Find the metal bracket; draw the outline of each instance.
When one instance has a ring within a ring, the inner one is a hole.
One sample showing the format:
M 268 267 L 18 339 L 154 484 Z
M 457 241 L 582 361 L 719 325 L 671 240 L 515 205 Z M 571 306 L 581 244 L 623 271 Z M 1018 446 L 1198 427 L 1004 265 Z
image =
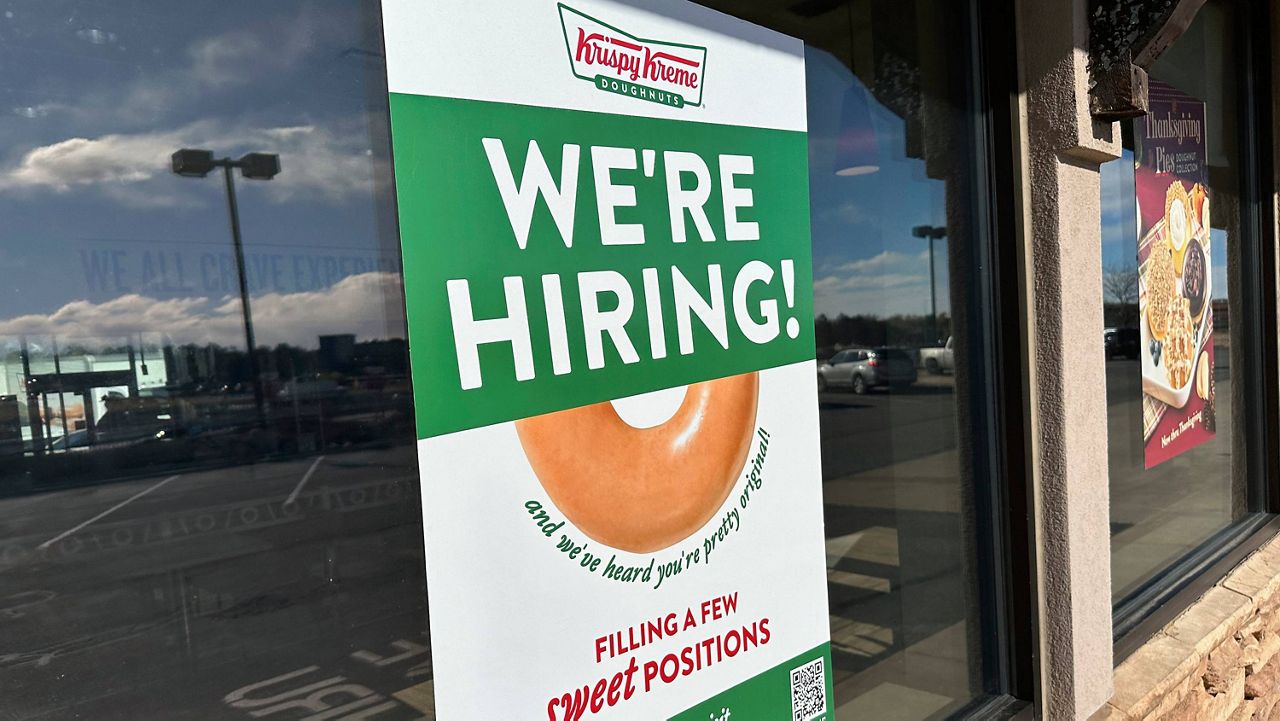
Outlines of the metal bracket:
M 1184 33 L 1206 0 L 1091 0 L 1089 65 L 1090 77 L 1090 113 L 1096 120 L 1113 121 L 1143 116 L 1148 112 L 1148 83 L 1147 72 L 1158 57 Z

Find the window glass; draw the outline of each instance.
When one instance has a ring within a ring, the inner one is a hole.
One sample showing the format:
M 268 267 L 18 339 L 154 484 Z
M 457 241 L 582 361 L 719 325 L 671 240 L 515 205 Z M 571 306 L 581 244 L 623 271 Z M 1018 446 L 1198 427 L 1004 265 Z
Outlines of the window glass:
M 0 657 L 5 713 L 21 718 L 243 718 L 346 713 L 389 720 L 434 717 L 420 517 L 396 232 L 388 162 L 385 77 L 376 4 L 350 0 L 190 3 L 0 2 L 0 66 L 17 69 L 0 88 L 0 256 L 10 280 L 0 322 L 0 616 L 7 644 Z M 970 2 L 745 3 L 727 0 L 707 4 L 806 40 L 818 358 L 864 361 L 822 366 L 819 375 L 828 575 L 838 719 L 947 717 L 988 691 L 980 597 L 984 590 L 975 498 L 991 483 L 974 461 L 986 439 L 981 359 L 982 237 L 974 230 L 976 157 Z M 179 149 L 213 151 L 215 159 L 277 154 L 230 176 L 195 152 L 171 159 Z
M 1241 20 L 1236 4 L 1210 0 L 1186 32 L 1151 69 L 1151 114 L 1126 125 L 1124 157 L 1102 167 L 1102 245 L 1111 512 L 1113 598 L 1117 603 L 1138 592 L 1164 570 L 1246 513 L 1242 418 L 1238 369 L 1245 363 L 1239 326 L 1230 322 L 1239 315 L 1242 236 L 1240 110 L 1244 67 L 1236 30 Z
M 0 318 L 0 619 L 5 644 L 0 661 L 5 718 L 171 719 L 336 717 L 328 708 L 389 720 L 433 717 L 417 476 L 394 214 L 389 182 L 385 81 L 376 4 L 347 0 L 195 3 L 51 1 L 0 3 L 0 66 L 10 70 L 0 92 L 0 260 L 7 280 Z M 171 171 L 171 154 L 183 148 L 212 150 L 216 159 L 259 153 L 279 155 L 279 174 L 267 158 L 233 174 L 244 263 L 237 263 L 224 170 L 189 154 L 183 177 Z
M 934 719 L 949 716 L 984 694 L 982 644 L 988 633 L 979 620 L 980 575 L 975 530 L 975 488 L 989 488 L 990 480 L 975 473 L 974 455 L 991 434 L 979 420 L 986 393 L 973 393 L 986 370 L 969 361 L 983 341 L 975 327 L 983 313 L 980 250 L 985 239 L 975 232 L 976 124 L 969 31 L 975 8 L 964 2 L 742 3 L 728 1 L 703 3 L 805 40 L 817 352 L 830 614 L 837 719 Z M 858 363 L 842 364 L 850 346 Z

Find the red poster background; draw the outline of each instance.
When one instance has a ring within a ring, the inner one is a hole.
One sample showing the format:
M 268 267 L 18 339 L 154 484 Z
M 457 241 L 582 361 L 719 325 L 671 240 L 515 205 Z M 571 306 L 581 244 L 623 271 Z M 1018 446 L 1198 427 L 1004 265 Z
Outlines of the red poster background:
M 1150 111 L 1147 117 L 1135 121 L 1135 138 L 1137 145 L 1135 173 L 1135 190 L 1138 202 L 1138 267 L 1142 268 L 1154 247 L 1167 243 L 1163 224 L 1167 196 L 1171 185 L 1178 182 L 1189 195 L 1197 184 L 1208 190 L 1207 148 L 1204 134 L 1205 107 L 1203 102 L 1153 79 L 1150 86 Z M 1194 388 L 1199 365 L 1192 365 L 1191 390 L 1184 406 L 1178 408 L 1144 391 L 1143 405 L 1144 451 L 1145 468 L 1152 468 L 1212 439 L 1215 435 L 1214 394 L 1202 399 Z M 1212 298 L 1204 300 L 1204 323 L 1197 348 L 1195 364 L 1207 362 L 1211 379 L 1214 366 Z M 1204 229 L 1202 244 L 1205 250 L 1206 276 L 1212 276 L 1209 229 Z M 1139 350 L 1143 361 L 1140 374 L 1151 357 L 1151 347 L 1144 347 Z

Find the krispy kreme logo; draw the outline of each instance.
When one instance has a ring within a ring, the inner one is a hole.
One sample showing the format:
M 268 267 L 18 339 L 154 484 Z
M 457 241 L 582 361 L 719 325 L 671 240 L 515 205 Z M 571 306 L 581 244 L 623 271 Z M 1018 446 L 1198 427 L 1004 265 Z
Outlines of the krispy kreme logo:
M 701 105 L 703 80 L 707 51 L 705 47 L 639 38 L 560 3 L 559 8 L 565 40 L 573 73 L 577 78 L 590 82 L 599 90 L 680 108 Z

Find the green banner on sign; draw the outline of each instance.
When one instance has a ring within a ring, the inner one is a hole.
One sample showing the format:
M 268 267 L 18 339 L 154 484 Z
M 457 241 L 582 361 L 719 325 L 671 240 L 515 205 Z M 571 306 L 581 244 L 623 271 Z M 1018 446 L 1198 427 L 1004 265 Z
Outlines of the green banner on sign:
M 696 123 L 392 93 L 391 102 L 397 185 L 418 429 L 422 438 L 810 359 L 814 352 L 805 134 L 797 132 Z

